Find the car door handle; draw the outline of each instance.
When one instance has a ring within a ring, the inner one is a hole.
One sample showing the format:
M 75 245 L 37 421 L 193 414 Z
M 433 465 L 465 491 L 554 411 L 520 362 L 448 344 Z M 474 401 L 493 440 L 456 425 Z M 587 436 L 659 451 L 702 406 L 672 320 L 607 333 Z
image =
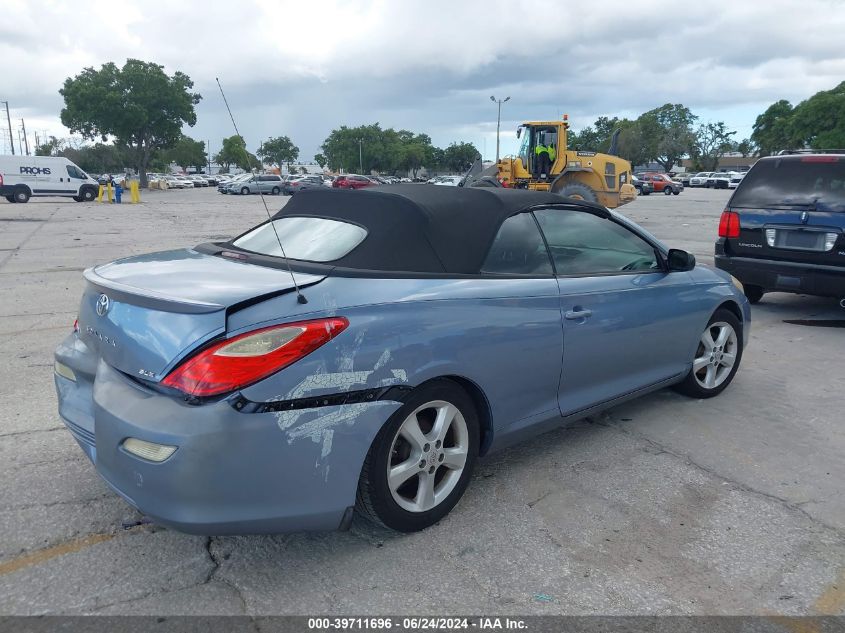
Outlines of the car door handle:
M 569 320 L 577 320 L 587 318 L 592 315 L 592 311 L 587 309 L 580 309 L 576 310 L 572 310 L 565 312 L 564 317 Z

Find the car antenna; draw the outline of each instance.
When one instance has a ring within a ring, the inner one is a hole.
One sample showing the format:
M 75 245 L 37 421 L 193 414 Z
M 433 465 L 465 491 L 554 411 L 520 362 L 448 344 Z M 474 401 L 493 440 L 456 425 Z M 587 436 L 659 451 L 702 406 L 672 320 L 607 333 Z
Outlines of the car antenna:
M 291 267 L 290 261 L 287 257 L 279 235 L 270 212 L 260 185 L 258 185 L 258 191 L 279 246 L 283 257 L 285 261 L 297 295 L 297 302 L 305 305 L 308 301 L 301 291 Z M 215 77 L 218 86 L 237 135 L 243 142 L 243 146 L 247 161 L 246 163 L 252 172 L 251 159 L 249 153 L 246 148 L 246 143 L 239 131 L 221 84 L 220 85 L 219 78 Z

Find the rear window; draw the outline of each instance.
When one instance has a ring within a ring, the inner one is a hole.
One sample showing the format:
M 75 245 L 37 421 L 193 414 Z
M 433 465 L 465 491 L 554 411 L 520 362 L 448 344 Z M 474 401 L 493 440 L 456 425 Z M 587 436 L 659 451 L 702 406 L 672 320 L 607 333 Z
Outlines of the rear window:
M 281 257 L 282 253 L 279 243 L 280 239 L 287 258 L 317 262 L 330 262 L 345 256 L 363 241 L 367 234 L 366 230 L 360 226 L 345 222 L 323 218 L 307 217 L 285 217 L 261 225 L 234 240 L 233 245 L 242 249 L 260 254 Z
M 767 160 L 758 162 L 742 179 L 731 201 L 732 206 L 757 208 L 769 206 L 811 206 L 819 210 L 845 212 L 845 160 L 838 157 L 812 156 L 806 156 L 799 158 Z

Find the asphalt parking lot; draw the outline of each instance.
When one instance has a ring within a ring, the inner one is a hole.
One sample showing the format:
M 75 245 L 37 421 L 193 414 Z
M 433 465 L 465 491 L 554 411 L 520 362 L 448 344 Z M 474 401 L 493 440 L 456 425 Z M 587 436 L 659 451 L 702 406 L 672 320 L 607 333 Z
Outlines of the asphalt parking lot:
M 90 613 L 105 614 L 460 614 L 845 614 L 845 429 L 842 403 L 845 390 L 845 342 L 842 328 L 787 324 L 784 319 L 842 320 L 845 312 L 832 300 L 772 293 L 753 309 L 752 339 L 732 387 L 713 401 L 694 401 L 666 390 L 495 455 L 481 463 L 465 497 L 443 522 L 421 533 L 398 536 L 357 520 L 345 533 L 209 538 L 189 536 L 150 524 L 104 485 L 57 416 L 52 374 L 54 347 L 71 328 L 83 286 L 82 269 L 118 257 L 230 237 L 266 217 L 258 197 L 222 196 L 212 189 L 145 193 L 141 205 L 84 204 L 50 198 L 0 206 L 0 334 L 5 360 L 0 369 L 0 614 Z M 650 195 L 621 209 L 670 245 L 692 251 L 703 264 L 711 264 L 718 219 L 730 192 L 688 189 L 679 196 Z M 273 196 L 271 210 L 285 201 Z

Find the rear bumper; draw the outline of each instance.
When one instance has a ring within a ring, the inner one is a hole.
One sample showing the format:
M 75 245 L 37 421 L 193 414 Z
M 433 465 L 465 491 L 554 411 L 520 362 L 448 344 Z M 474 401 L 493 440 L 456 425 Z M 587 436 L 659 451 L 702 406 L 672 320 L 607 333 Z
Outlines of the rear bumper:
M 95 363 L 83 342 L 71 334 L 56 351 L 56 359 L 75 370 L 77 382 L 55 375 L 61 417 L 107 484 L 133 506 L 160 523 L 188 533 L 210 535 L 272 533 L 311 530 L 335 530 L 342 527 L 349 508 L 354 505 L 360 470 L 374 435 L 400 404 L 386 401 L 324 407 L 277 413 L 239 413 L 226 401 L 193 406 L 138 385 L 100 360 Z M 124 450 L 123 442 L 130 437 L 178 448 L 172 456 L 160 463 L 144 460 Z
M 760 286 L 766 290 L 840 298 L 845 297 L 845 268 L 772 260 L 737 257 L 729 256 L 720 251 L 720 244 L 717 244 L 717 251 L 714 259 L 716 267 L 729 273 L 745 284 Z

